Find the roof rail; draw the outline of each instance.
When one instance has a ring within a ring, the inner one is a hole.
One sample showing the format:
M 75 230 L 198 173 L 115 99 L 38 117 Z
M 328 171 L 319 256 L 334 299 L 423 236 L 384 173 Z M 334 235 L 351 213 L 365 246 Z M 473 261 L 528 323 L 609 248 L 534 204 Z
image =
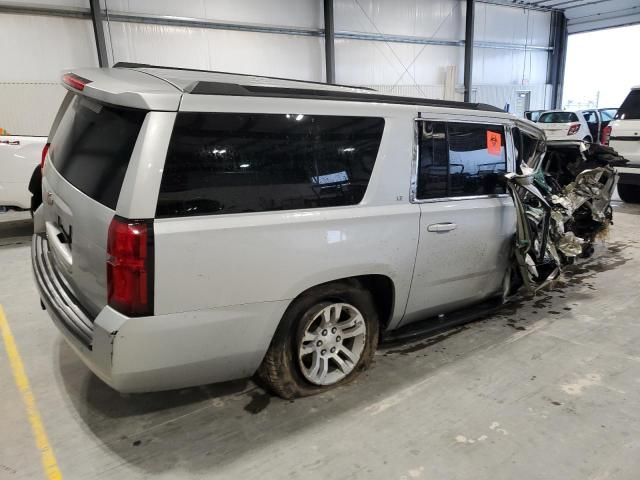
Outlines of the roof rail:
M 369 92 L 346 91 L 325 89 L 314 89 L 252 85 L 242 85 L 237 83 L 209 81 L 196 81 L 188 93 L 206 95 L 268 97 L 362 102 L 450 108 L 505 113 L 502 109 L 487 104 L 423 98 L 382 94 L 370 88 L 331 84 L 278 77 L 273 77 L 227 72 L 175 67 L 169 67 L 138 63 L 118 62 L 112 67 L 117 68 L 150 68 L 223 74 L 290 81 L 304 84 L 328 86 L 328 85 L 362 89 Z
M 351 88 L 355 88 L 374 92 L 377 90 L 367 87 L 338 84 L 330 84 L 322 82 L 303 80 L 281 77 L 259 75 L 231 72 L 199 69 L 178 67 L 163 66 L 157 65 L 139 63 L 123 62 L 118 62 L 112 66 L 115 68 L 152 68 L 182 71 L 186 71 L 206 73 L 225 74 L 249 77 L 264 78 L 266 79 L 281 80 L 327 86 L 333 86 Z

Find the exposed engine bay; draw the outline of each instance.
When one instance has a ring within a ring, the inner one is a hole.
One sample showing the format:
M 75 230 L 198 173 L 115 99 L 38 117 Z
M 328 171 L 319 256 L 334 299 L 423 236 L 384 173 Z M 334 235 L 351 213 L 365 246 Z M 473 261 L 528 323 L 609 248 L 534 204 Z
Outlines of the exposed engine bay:
M 563 267 L 574 262 L 577 257 L 587 258 L 593 254 L 595 240 L 605 235 L 614 218 L 610 202 L 617 183 L 617 173 L 613 167 L 623 165 L 628 162 L 609 147 L 577 141 L 548 141 L 539 162 L 534 168 L 524 163 L 519 167 L 520 173 L 507 174 L 507 185 L 516 206 L 517 224 L 514 253 L 514 264 L 508 289 L 511 293 L 521 285 L 529 292 L 536 291 L 558 278 Z

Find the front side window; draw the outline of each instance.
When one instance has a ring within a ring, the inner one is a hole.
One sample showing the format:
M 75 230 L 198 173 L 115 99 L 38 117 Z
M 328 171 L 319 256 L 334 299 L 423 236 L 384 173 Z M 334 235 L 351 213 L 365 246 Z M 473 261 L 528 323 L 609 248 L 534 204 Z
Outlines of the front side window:
M 501 179 L 506 171 L 506 155 L 504 127 L 500 125 L 490 125 L 466 123 L 425 122 L 421 121 L 419 132 L 419 157 L 418 162 L 417 199 L 425 199 L 500 194 L 506 191 Z
M 194 113 L 178 113 L 165 164 L 157 208 L 156 217 L 165 217 L 274 211 L 350 205 L 358 204 L 364 196 L 375 162 L 384 129 L 384 118 L 325 116 L 296 114 Z

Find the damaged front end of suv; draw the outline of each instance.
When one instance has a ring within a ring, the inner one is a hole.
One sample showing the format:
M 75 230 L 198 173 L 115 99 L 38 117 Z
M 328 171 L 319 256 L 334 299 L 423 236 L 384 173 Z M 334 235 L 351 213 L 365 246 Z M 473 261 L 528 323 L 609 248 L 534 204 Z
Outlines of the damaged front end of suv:
M 610 203 L 617 181 L 617 174 L 614 167 L 624 165 L 627 161 L 609 147 L 577 141 L 550 141 L 539 150 L 539 157 L 533 166 L 523 163 L 519 166 L 519 173 L 507 174 L 507 185 L 516 207 L 517 224 L 514 253 L 514 266 L 510 291 L 521 285 L 530 293 L 537 291 L 557 279 L 564 266 L 573 263 L 577 257 L 587 258 L 593 254 L 593 244 L 596 239 L 605 235 L 612 222 L 612 208 Z

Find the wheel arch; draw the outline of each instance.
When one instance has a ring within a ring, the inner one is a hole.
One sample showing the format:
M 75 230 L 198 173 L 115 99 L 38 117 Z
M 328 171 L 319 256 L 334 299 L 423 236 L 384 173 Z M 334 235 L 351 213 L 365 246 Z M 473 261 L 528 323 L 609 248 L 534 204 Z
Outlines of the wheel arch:
M 383 274 L 363 274 L 346 277 L 337 278 L 314 285 L 303 290 L 290 301 L 289 306 L 299 298 L 305 295 L 312 295 L 315 289 L 336 283 L 351 283 L 369 291 L 373 297 L 374 305 L 378 314 L 380 326 L 380 330 L 383 331 L 389 326 L 394 315 L 394 311 L 396 304 L 396 286 L 393 280 L 390 276 Z

